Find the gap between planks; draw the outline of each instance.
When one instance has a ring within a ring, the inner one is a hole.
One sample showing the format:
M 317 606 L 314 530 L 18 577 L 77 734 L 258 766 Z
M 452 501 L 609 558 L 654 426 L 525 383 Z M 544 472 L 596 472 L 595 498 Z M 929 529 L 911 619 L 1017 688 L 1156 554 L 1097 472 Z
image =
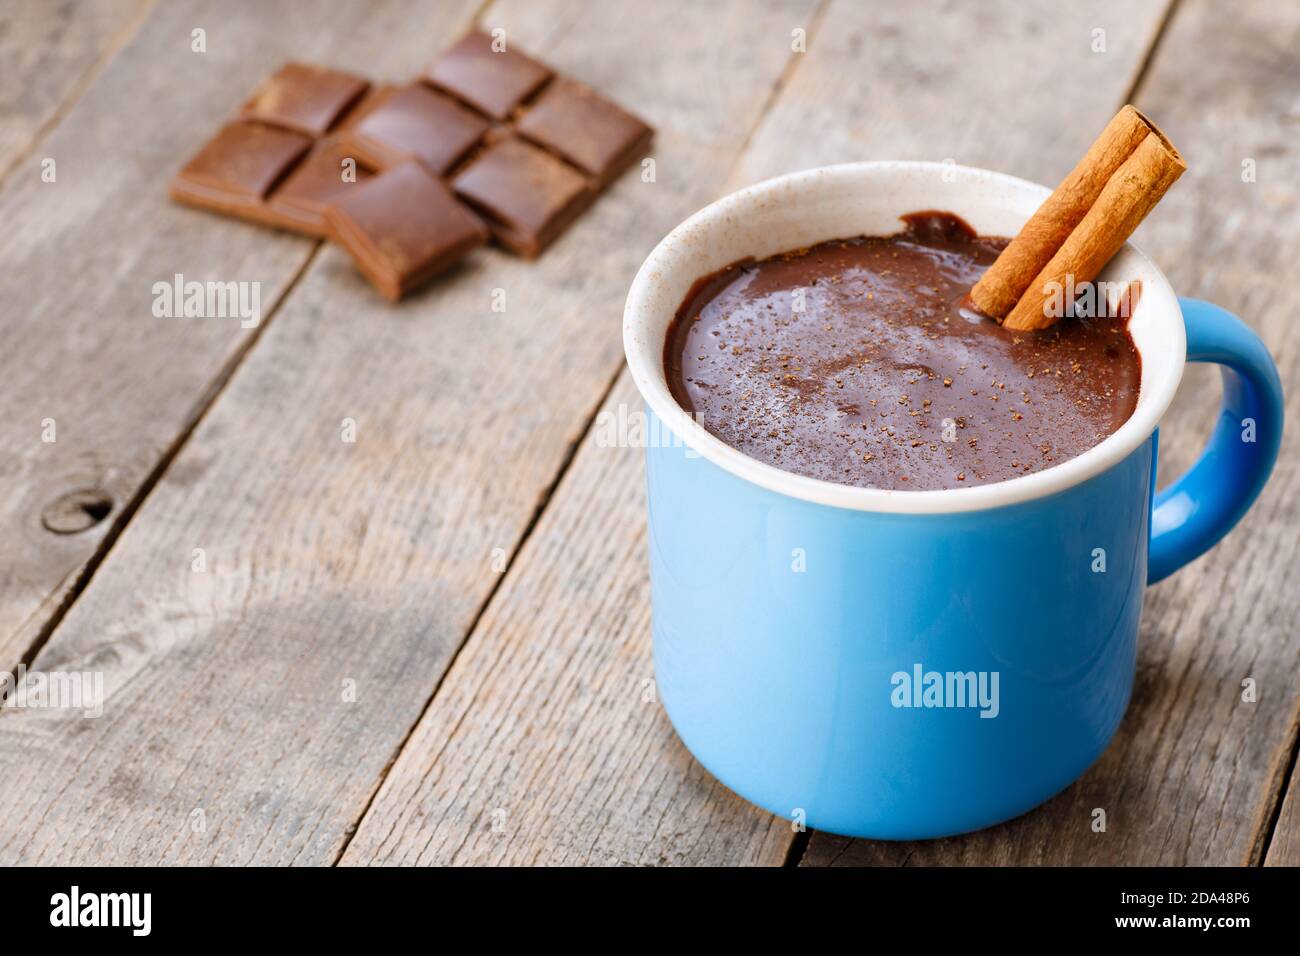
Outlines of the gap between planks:
M 1119 104 L 1117 110 L 1126 105 L 1134 102 L 1155 60 L 1162 42 L 1167 34 L 1170 25 L 1183 0 L 1169 0 L 1147 46 L 1146 52 L 1132 81 Z
M 1297 714 L 1291 725 L 1292 746 L 1289 760 L 1282 773 L 1280 783 L 1275 794 L 1275 802 L 1266 831 L 1252 851 L 1256 855 L 1252 865 L 1263 867 L 1270 864 L 1269 858 L 1289 799 L 1300 797 L 1296 786 L 1300 782 L 1296 775 L 1297 762 L 1300 757 L 1300 714 Z

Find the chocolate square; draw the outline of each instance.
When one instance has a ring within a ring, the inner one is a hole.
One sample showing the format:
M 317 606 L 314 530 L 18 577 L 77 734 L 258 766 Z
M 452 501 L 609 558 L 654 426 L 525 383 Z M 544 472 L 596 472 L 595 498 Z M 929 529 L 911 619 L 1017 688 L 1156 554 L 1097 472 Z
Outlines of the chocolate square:
M 263 221 L 263 199 L 275 184 L 311 147 L 311 139 L 298 133 L 250 122 L 236 121 L 224 126 L 186 165 L 173 180 L 170 191 L 174 199 L 192 205 Z
M 556 153 L 596 179 L 602 185 L 606 184 L 626 168 L 649 143 L 654 132 L 648 125 L 583 84 L 564 79 L 557 79 L 543 91 L 518 122 L 516 128 L 520 134 Z
M 492 232 L 504 246 L 528 258 L 536 257 L 594 199 L 595 191 L 586 178 L 562 161 L 516 137 L 511 136 L 498 141 L 473 160 L 453 181 L 455 191 L 488 219 Z
M 345 141 L 361 161 L 381 170 L 395 167 L 410 159 L 419 159 L 435 174 L 445 173 L 479 141 L 490 125 L 485 120 L 450 99 L 418 83 L 395 91 L 346 132 Z
M 329 130 L 342 114 L 369 89 L 369 82 L 352 74 L 299 63 L 288 63 L 265 82 L 261 88 L 245 105 L 242 118 L 266 123 L 319 137 Z
M 439 56 L 427 70 L 424 77 L 428 82 L 450 93 L 484 113 L 498 120 L 505 120 L 515 107 L 534 92 L 552 75 L 546 66 L 509 47 L 499 52 L 492 50 L 493 37 L 480 31 L 472 31 Z
M 373 177 L 373 173 L 358 162 L 338 136 L 319 141 L 306 158 L 292 170 L 266 201 L 267 214 L 275 219 L 274 224 L 320 238 L 327 236 L 325 210 L 330 203 Z M 356 174 L 349 180 L 343 179 L 349 168 Z M 354 162 L 345 168 L 344 162 L 350 159 Z
M 395 300 L 460 259 L 487 240 L 487 231 L 476 217 L 456 201 L 444 183 L 419 162 L 411 160 L 347 191 L 326 208 L 326 218 L 331 238 L 348 250 L 360 269 L 387 299 Z

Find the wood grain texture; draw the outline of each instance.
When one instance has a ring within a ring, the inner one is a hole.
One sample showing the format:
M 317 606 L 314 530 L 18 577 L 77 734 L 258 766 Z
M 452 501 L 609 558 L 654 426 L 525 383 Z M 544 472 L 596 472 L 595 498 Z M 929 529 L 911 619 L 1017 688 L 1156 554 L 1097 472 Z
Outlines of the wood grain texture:
M 685 754 L 657 703 L 643 698 L 652 678 L 641 451 L 595 446 L 589 437 L 382 787 L 343 859 L 344 864 L 615 863 L 782 864 L 791 845 L 791 825 L 743 803 Z M 1001 129 L 1008 137 L 970 158 L 1039 177 L 1069 166 L 1096 130 L 1008 131 L 1004 107 L 992 94 L 1034 81 L 1037 94 L 1068 100 L 1078 80 L 1074 65 L 1088 53 L 1088 17 L 1066 16 L 1070 31 L 1051 33 L 1061 14 L 1041 4 L 1028 10 L 1005 3 L 997 13 L 1020 25 L 993 51 L 997 63 L 1026 72 L 1010 80 L 995 70 L 967 68 L 968 40 L 992 16 L 987 5 L 913 4 L 901 7 L 844 2 L 831 4 L 732 179 L 732 183 L 826 162 L 910 154 L 931 135 L 941 142 L 952 123 L 969 128 L 972 154 L 977 130 Z M 1105 123 L 1142 56 L 1136 42 L 1111 48 L 1114 59 L 1094 80 L 1110 98 L 1096 107 L 1097 126 Z M 637 413 L 641 405 L 625 372 L 601 412 L 615 417 Z M 1114 3 L 1100 8 L 1109 20 L 1155 23 L 1161 6 Z M 934 109 L 909 109 L 912 96 L 932 97 Z M 788 38 L 798 19 L 773 26 Z M 847 76 L 864 95 L 845 93 Z
M 1132 704 L 1118 737 L 1094 769 L 1048 805 L 1005 826 L 962 838 L 923 844 L 876 844 L 815 834 L 803 861 L 808 864 L 1112 864 L 1208 865 L 1259 864 L 1295 742 L 1300 702 L 1300 591 L 1294 586 L 1300 547 L 1300 441 L 1293 426 L 1287 432 L 1274 478 L 1243 523 L 1211 552 L 1149 592 L 1139 643 L 1139 671 Z M 1293 54 L 1300 40 L 1300 10 L 1257 0 L 1228 7 L 1200 0 L 1180 4 L 1135 101 L 1161 124 L 1191 167 L 1134 239 L 1162 266 L 1179 292 L 1209 299 L 1242 316 L 1268 343 L 1290 392 L 1286 410 L 1293 423 L 1300 412 L 1299 292 L 1289 276 L 1300 253 L 1300 160 L 1292 127 L 1300 118 L 1300 65 Z M 1219 406 L 1216 370 L 1192 367 L 1160 429 L 1161 484 L 1182 472 L 1198 453 Z M 1270 862 L 1296 862 L 1295 793 L 1273 839 Z M 1107 833 L 1091 832 L 1091 812 L 1099 806 L 1108 812 Z M 1255 680 L 1258 702 L 1243 702 L 1243 680 Z M 1242 163 L 1256 159 L 1256 182 L 1244 182 Z
M 0 9 L 0 91 L 0 181 L 33 149 L 43 133 L 52 127 L 103 66 L 141 24 L 155 0 L 85 0 L 81 2 L 38 0 L 9 0 Z M 34 160 L 28 172 L 39 177 L 39 160 Z
M 262 313 L 267 316 L 315 247 L 314 242 L 172 205 L 167 199 L 167 182 L 179 167 L 243 101 L 261 78 L 289 56 L 335 64 L 384 78 L 409 77 L 474 9 L 474 0 L 439 5 L 433 13 L 411 0 L 349 5 L 304 4 L 292 0 L 237 6 L 206 0 L 163 3 L 42 144 L 39 152 L 56 160 L 56 182 L 43 182 L 38 175 L 12 176 L 0 192 L 0 300 L 7 304 L 0 312 L 0 381 L 5 382 L 0 417 L 0 468 L 6 493 L 0 501 L 0 533 L 9 554 L 0 571 L 0 668 L 12 666 L 56 613 L 178 436 L 185 432 L 256 331 L 231 318 L 157 318 L 152 313 L 154 283 L 182 273 L 187 280 L 259 282 Z M 41 513 L 67 495 L 93 488 L 113 504 L 110 516 L 78 534 L 53 534 L 42 525 Z M 206 53 L 190 49 L 193 29 L 206 30 Z M 53 423 L 55 442 L 43 441 L 47 421 Z
M 334 860 L 479 612 L 619 367 L 622 300 L 635 269 L 661 234 L 720 187 L 787 59 L 789 13 L 767 4 L 576 4 L 558 1 L 493 6 L 481 23 L 622 101 L 657 127 L 655 182 L 629 173 L 535 263 L 488 250 L 397 308 L 383 304 L 337 249 L 320 254 L 34 663 L 40 669 L 98 668 L 106 674 L 105 716 L 92 722 L 38 711 L 0 714 L 0 762 L 8 781 L 0 796 L 0 861 L 326 863 Z M 454 30 L 391 30 L 388 44 L 450 42 Z M 207 571 L 191 571 L 193 549 L 203 549 Z M 344 441 L 344 419 L 356 422 L 356 442 Z
M 1077 161 L 1115 111 L 1156 34 L 1168 0 L 1067 5 L 1009 0 L 981 4 L 978 17 L 960 0 L 931 0 L 918 4 L 856 4 L 833 2 L 812 48 L 804 55 L 771 118 L 758 132 L 737 171 L 734 184 L 741 185 L 799 169 L 840 162 L 876 160 L 922 160 L 984 167 L 1055 186 Z M 1105 52 L 1092 52 L 1096 30 L 1105 31 Z

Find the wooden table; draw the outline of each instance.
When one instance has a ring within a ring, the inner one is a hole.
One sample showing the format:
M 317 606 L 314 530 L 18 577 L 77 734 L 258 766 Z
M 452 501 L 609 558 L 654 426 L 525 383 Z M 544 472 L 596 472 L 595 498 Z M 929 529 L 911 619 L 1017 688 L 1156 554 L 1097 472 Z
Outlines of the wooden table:
M 0 476 L 0 670 L 91 671 L 105 675 L 102 717 L 29 707 L 0 710 L 0 863 L 569 864 L 1300 863 L 1300 787 L 1295 778 L 1300 672 L 1300 450 L 1292 427 L 1273 481 L 1245 522 L 1213 552 L 1148 594 L 1135 698 L 1117 740 L 1085 778 L 1045 806 L 1009 824 L 955 840 L 890 845 L 801 832 L 734 797 L 685 753 L 655 699 L 651 660 L 641 451 L 596 442 L 597 417 L 640 410 L 620 353 L 621 302 L 637 266 L 659 237 L 696 208 L 740 185 L 799 168 L 852 159 L 950 159 L 1054 184 L 1120 104 L 1130 99 L 1159 119 L 1192 167 L 1137 238 L 1181 290 L 1235 310 L 1268 341 L 1296 403 L 1300 298 L 1300 7 L 1263 0 L 1106 0 L 1097 4 L 817 1 L 665 3 L 636 0 L 386 0 L 346 3 L 121 0 L 72 4 L 16 0 L 0 13 L 0 380 Z M 266 72 L 290 56 L 351 68 L 378 79 L 406 79 L 475 19 L 628 104 L 658 127 L 655 182 L 629 174 L 535 264 L 492 250 L 397 308 L 383 304 L 337 249 L 168 204 L 166 179 Z M 173 277 L 261 282 L 265 321 L 247 330 L 236 320 L 154 318 L 151 286 Z M 1162 429 L 1162 481 L 1193 461 L 1218 407 L 1214 372 L 1193 367 Z M 1106 832 L 1093 832 L 1094 807 L 1107 810 Z M 205 30 L 206 53 L 192 51 L 192 30 Z

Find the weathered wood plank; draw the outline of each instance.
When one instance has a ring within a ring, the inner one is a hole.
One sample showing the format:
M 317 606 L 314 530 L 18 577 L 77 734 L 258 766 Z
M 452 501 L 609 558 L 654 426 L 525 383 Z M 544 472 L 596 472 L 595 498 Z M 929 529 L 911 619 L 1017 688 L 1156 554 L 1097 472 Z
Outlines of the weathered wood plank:
M 1244 523 L 1210 554 L 1149 592 L 1140 641 L 1139 675 L 1132 705 L 1115 743 L 1081 781 L 1042 809 L 1004 827 L 958 839 L 924 844 L 872 844 L 815 834 L 804 861 L 810 865 L 882 863 L 935 864 L 1259 864 L 1300 721 L 1300 629 L 1300 592 L 1293 581 L 1300 553 L 1300 439 L 1289 429 L 1274 479 Z M 1293 130 L 1300 117 L 1300 65 L 1293 54 L 1300 41 L 1300 10 L 1257 0 L 1227 7 L 1200 0 L 1185 0 L 1176 13 L 1136 98 L 1177 142 L 1191 169 L 1144 227 L 1138 242 L 1161 264 L 1181 293 L 1210 299 L 1242 315 L 1267 341 L 1288 384 L 1300 376 L 1300 293 L 1288 278 L 1300 253 L 1300 159 Z M 1193 367 L 1161 429 L 1161 482 L 1181 472 L 1198 452 L 1220 401 L 1215 371 Z M 1294 798 L 1272 842 L 1276 861 L 1296 862 Z M 1091 832 L 1092 810 L 1107 810 L 1107 833 Z M 1293 422 L 1300 413 L 1300 398 L 1293 386 L 1286 409 Z M 1254 680 L 1259 701 L 1244 703 L 1242 681 Z M 1243 161 L 1256 160 L 1256 182 L 1243 182 Z
M 0 75 L 5 78 L 0 90 L 0 181 L 30 151 L 45 130 L 51 128 L 102 67 L 136 31 L 154 4 L 154 0 L 88 0 L 82 3 L 52 3 L 47 0 L 10 0 L 0 10 Z M 40 165 L 36 162 L 31 175 L 40 175 Z
M 786 61 L 791 13 L 769 4 L 579 4 L 557 1 L 492 7 L 483 23 L 615 96 L 658 126 L 656 182 L 628 174 L 536 263 L 489 251 L 396 309 L 382 303 L 337 249 L 319 256 L 35 662 L 43 670 L 91 665 L 105 670 L 109 695 L 102 719 L 82 722 L 36 711 L 0 717 L 0 861 L 332 862 L 425 705 L 619 366 L 622 301 L 634 270 L 663 231 L 718 190 Z M 409 30 L 389 43 L 440 44 L 431 32 Z M 194 548 L 205 550 L 207 572 L 190 571 Z M 356 443 L 343 441 L 343 419 L 356 421 Z M 200 834 L 189 826 L 197 809 L 207 826 Z
M 260 78 L 291 56 L 318 60 L 392 78 L 409 76 L 470 16 L 475 0 L 440 5 L 431 13 L 410 0 L 319 8 L 291 0 L 236 7 L 210 0 L 186 0 L 162 4 L 44 142 L 39 152 L 55 160 L 56 182 L 42 182 L 39 175 L 12 176 L 0 192 L 0 303 L 0 378 L 5 384 L 0 417 L 0 467 L 7 491 L 0 500 L 0 534 L 8 552 L 0 573 L 0 668 L 12 666 L 49 622 L 174 442 L 193 422 L 228 369 L 257 333 L 236 319 L 167 319 L 152 315 L 153 284 L 181 272 L 187 279 L 259 282 L 263 315 L 269 313 L 316 246 L 314 242 L 171 205 L 165 187 L 177 168 L 244 99 Z M 54 534 L 42 525 L 42 513 L 65 495 L 94 488 L 112 505 L 111 514 L 78 534 Z M 206 30 L 206 53 L 190 48 L 194 29 Z
M 377 796 L 343 859 L 343 863 L 782 863 L 792 841 L 791 825 L 746 805 L 710 777 L 684 752 L 657 704 L 643 698 L 651 677 L 641 451 L 600 447 L 587 441 Z M 902 6 L 837 2 L 830 7 L 770 114 L 766 117 L 731 184 L 795 168 L 853 159 L 916 156 L 984 163 L 1042 179 L 1071 162 L 1108 117 L 1142 57 L 1140 38 L 1154 28 L 1161 4 L 1109 3 L 1086 15 L 1056 8 L 914 3 Z M 998 95 L 1031 85 L 1038 96 L 1078 107 L 1079 125 L 1058 129 L 1059 114 L 1038 115 L 1039 129 L 1010 127 Z M 1089 28 L 1122 20 L 1135 32 L 1111 44 L 1104 70 L 1089 60 Z M 625 373 L 602 410 L 614 416 L 636 413 L 640 405 Z M 989 37 L 980 25 L 993 20 L 1020 25 L 979 45 L 980 67 L 972 63 L 971 37 Z M 953 151 L 948 137 L 954 125 L 966 131 Z M 783 25 L 784 34 L 804 24 L 792 18 Z M 981 144 L 974 131 L 1000 133 Z M 1010 79 L 988 62 L 1015 73 Z
M 1275 829 L 1272 833 L 1264 863 L 1268 866 L 1300 867 L 1300 785 L 1295 778 L 1293 766 L 1292 775 Z M 1297 728 L 1293 728 L 1291 732 L 1296 733 Z

